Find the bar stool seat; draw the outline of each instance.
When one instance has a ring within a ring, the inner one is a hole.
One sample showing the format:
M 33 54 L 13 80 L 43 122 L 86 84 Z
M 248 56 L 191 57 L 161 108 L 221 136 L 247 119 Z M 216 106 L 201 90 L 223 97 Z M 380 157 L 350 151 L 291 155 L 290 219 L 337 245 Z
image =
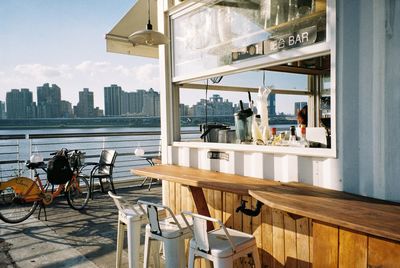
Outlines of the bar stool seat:
M 220 258 L 224 258 L 232 256 L 234 254 L 231 246 L 227 240 L 225 233 L 222 229 L 219 229 L 208 232 L 208 236 L 210 249 L 210 255 Z M 232 240 L 232 242 L 235 246 L 236 252 L 241 252 L 253 247 L 256 246 L 256 242 L 254 236 L 232 229 L 226 228 Z M 197 243 L 193 238 L 190 242 L 190 248 L 197 248 Z
M 165 206 L 142 201 L 137 202 L 147 206 L 147 213 L 149 222 L 146 226 L 145 242 L 144 263 L 143 268 L 148 268 L 151 244 L 152 242 L 158 241 L 164 243 L 165 259 L 165 268 L 183 268 L 186 266 L 185 257 L 185 251 L 184 240 L 191 238 L 192 234 L 189 227 L 181 215 L 174 215 L 171 209 Z M 158 209 L 165 209 L 172 216 L 160 221 L 156 216 Z M 158 257 L 155 260 L 156 267 L 159 267 Z M 192 222 L 188 222 L 189 226 Z
M 189 212 L 181 212 L 187 222 L 188 218 L 184 216 L 187 215 L 193 219 L 193 237 L 190 242 L 188 268 L 194 268 L 195 257 L 201 257 L 213 262 L 213 268 L 232 268 L 234 260 L 251 254 L 253 258 L 255 268 L 261 268 L 257 245 L 254 236 L 243 232 L 227 228 L 220 220 Z M 217 223 L 221 228 L 207 232 L 207 221 Z

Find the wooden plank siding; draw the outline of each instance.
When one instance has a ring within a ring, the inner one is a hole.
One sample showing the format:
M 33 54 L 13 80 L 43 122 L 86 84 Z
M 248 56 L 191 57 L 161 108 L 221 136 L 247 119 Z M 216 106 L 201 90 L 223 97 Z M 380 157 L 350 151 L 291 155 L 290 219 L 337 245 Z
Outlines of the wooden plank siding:
M 242 199 L 247 201 L 247 207 L 255 208 L 256 199 L 246 196 L 241 196 L 237 194 L 208 189 L 203 189 L 211 216 L 221 219 L 228 227 L 250 233 L 255 236 L 263 268 L 273 268 L 292 267 L 301 268 L 338 267 L 342 268 L 353 267 L 368 267 L 375 268 L 379 267 L 386 268 L 399 267 L 400 259 L 400 243 L 379 238 L 345 228 L 288 213 L 282 210 L 274 209 L 264 205 L 259 216 L 251 217 L 235 212 L 236 208 L 240 206 Z M 169 205 L 176 213 L 180 213 L 179 209 L 184 210 L 195 211 L 192 194 L 187 186 L 183 186 L 177 183 L 169 182 Z M 234 268 L 250 268 L 253 263 L 251 258 L 243 258 L 234 262 Z M 209 266 L 205 261 L 200 259 L 196 261 L 196 268 L 204 268 Z

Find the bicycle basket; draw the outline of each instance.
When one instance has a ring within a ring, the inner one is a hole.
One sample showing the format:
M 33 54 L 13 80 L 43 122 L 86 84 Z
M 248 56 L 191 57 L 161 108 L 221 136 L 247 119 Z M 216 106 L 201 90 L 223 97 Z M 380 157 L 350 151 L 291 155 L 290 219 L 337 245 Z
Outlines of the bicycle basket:
M 85 153 L 80 151 L 75 151 L 70 155 L 69 160 L 69 162 L 70 166 L 74 168 L 78 168 L 82 167 L 85 163 Z

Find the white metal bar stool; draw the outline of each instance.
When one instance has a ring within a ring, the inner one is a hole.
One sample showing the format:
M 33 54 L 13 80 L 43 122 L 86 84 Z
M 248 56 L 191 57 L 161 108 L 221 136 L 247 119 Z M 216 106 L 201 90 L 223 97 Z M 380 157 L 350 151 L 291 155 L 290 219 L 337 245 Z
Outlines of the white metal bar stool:
M 183 218 L 185 221 L 189 220 L 184 216 L 188 214 L 193 221 L 193 237 L 190 242 L 189 258 L 188 267 L 193 268 L 195 259 L 197 257 L 201 257 L 213 262 L 213 268 L 229 268 L 233 267 L 233 261 L 238 258 L 251 254 L 254 261 L 255 268 L 261 268 L 261 264 L 255 239 L 253 235 L 227 228 L 225 226 L 220 220 L 189 212 L 182 212 Z M 207 232 L 207 221 L 215 222 L 219 224 L 221 228 Z
M 184 239 L 190 238 L 192 234 L 189 226 L 191 221 L 184 221 L 182 215 L 174 215 L 172 211 L 169 207 L 144 201 L 138 201 L 138 203 L 145 205 L 147 208 L 147 214 L 149 222 L 146 226 L 144 257 L 144 268 L 148 267 L 149 252 L 152 241 L 156 240 L 164 242 L 165 262 L 165 268 L 183 268 L 186 266 L 185 257 L 185 252 Z M 171 216 L 163 220 L 159 220 L 158 215 L 158 209 L 165 209 Z
M 124 234 L 127 230 L 128 248 L 128 256 L 129 268 L 139 268 L 139 259 L 140 237 L 140 231 L 141 225 L 147 223 L 147 218 L 145 210 L 138 204 L 134 205 L 129 202 L 122 197 L 116 195 L 109 191 L 108 194 L 113 200 L 118 209 L 119 213 L 118 219 L 117 242 L 116 265 L 117 268 L 121 268 L 121 262 L 124 239 Z M 159 210 L 159 217 L 165 217 L 165 210 Z

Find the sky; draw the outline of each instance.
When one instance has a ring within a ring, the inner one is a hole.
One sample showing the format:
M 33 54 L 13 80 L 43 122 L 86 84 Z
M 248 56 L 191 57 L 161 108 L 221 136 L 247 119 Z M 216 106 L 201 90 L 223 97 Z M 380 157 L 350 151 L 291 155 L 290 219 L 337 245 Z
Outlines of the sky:
M 78 101 L 78 92 L 87 87 L 94 92 L 95 106 L 104 106 L 103 94 L 104 87 L 113 84 L 118 84 L 126 91 L 132 91 L 136 89 L 147 89 L 151 87 L 158 89 L 159 85 L 159 73 L 158 60 L 106 52 L 105 34 L 109 32 L 113 27 L 134 4 L 135 0 L 18 0 L 0 0 L 0 7 L 0 100 L 5 101 L 6 92 L 14 88 L 29 88 L 33 93 L 36 101 L 36 87 L 48 83 L 56 83 L 61 89 L 62 99 L 69 100 L 74 106 Z
M 105 36 L 128 11 L 134 4 L 136 0 L 0 0 L 0 100 L 5 101 L 6 93 L 12 89 L 27 88 L 31 90 L 36 102 L 36 88 L 46 83 L 57 84 L 61 89 L 62 99 L 69 101 L 75 106 L 78 101 L 78 92 L 87 87 L 94 92 L 94 105 L 104 109 L 104 87 L 113 84 L 118 84 L 124 91 L 130 91 L 153 88 L 158 91 L 159 87 L 159 65 L 157 59 L 153 59 L 106 52 Z M 262 73 L 256 73 L 224 78 L 222 83 L 256 87 L 262 85 Z M 288 79 L 278 74 L 271 76 L 267 76 L 268 85 L 291 88 L 295 85 L 301 85 L 303 79 L 298 78 Z M 192 105 L 205 96 L 204 91 L 181 91 L 181 102 Z M 289 101 L 287 97 L 277 96 L 277 111 L 289 113 L 293 111 L 293 98 Z M 220 92 L 223 97 L 237 103 L 239 99 L 247 100 L 247 93 L 232 93 Z

